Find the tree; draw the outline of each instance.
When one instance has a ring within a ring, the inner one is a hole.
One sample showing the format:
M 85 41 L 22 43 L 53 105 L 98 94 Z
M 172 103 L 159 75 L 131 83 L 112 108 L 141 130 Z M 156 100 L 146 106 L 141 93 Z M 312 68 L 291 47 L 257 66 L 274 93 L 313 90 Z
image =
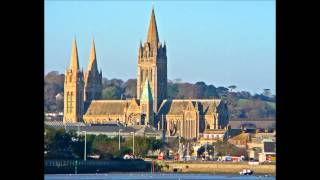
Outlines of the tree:
M 149 141 L 149 148 L 153 151 L 163 148 L 164 145 L 162 141 L 163 140 L 151 138 Z
M 141 157 L 145 157 L 148 151 L 149 147 L 149 142 L 147 138 L 143 137 L 135 137 L 135 155 Z M 132 143 L 132 138 L 131 141 Z
M 202 99 L 204 97 L 205 91 L 207 87 L 205 83 L 203 82 L 196 82 L 195 84 L 196 94 L 196 98 Z
M 213 145 L 209 144 L 207 146 L 207 151 L 208 155 L 212 155 L 213 157 L 214 153 L 214 149 Z M 198 156 L 202 156 L 205 152 L 206 147 L 205 146 L 207 145 L 204 145 L 202 146 L 198 149 L 197 154 Z
M 227 96 L 228 92 L 228 88 L 222 87 L 218 87 L 216 91 L 217 91 L 218 97 L 220 98 L 224 96 Z
M 123 86 L 124 90 L 123 89 L 124 93 L 125 96 L 130 98 L 137 97 L 137 80 L 135 79 L 130 79 L 126 81 Z
M 48 143 L 46 148 L 45 148 L 47 151 L 48 152 L 46 158 L 53 159 L 73 159 L 74 157 L 72 152 L 71 143 L 71 135 L 67 133 L 66 133 L 64 129 L 52 130 L 54 129 L 47 129 L 47 131 L 45 137 L 45 138 L 47 142 Z
M 121 97 L 122 92 L 120 88 L 116 86 L 110 86 L 106 88 L 105 88 L 102 93 L 103 99 L 120 99 Z
M 118 147 L 118 143 L 117 138 L 109 138 L 108 136 L 104 135 L 99 135 L 95 137 L 92 143 L 92 148 L 93 152 L 99 154 L 102 159 L 112 159 L 113 157 L 113 155 L 119 155 Z
M 205 90 L 204 94 L 204 98 L 218 98 L 218 94 L 216 90 L 216 87 L 212 85 L 209 85 Z
M 236 89 L 236 86 L 234 85 L 232 85 L 227 88 L 231 89 L 230 93 L 231 91 L 232 93 L 232 90 Z
M 178 86 L 176 83 L 170 83 L 169 81 L 167 88 L 168 88 L 167 90 L 169 99 L 170 98 L 175 98 L 178 94 L 179 93 Z
M 55 97 L 58 93 L 62 93 L 64 89 L 64 75 L 62 74 L 60 74 L 56 71 L 50 71 L 44 78 L 44 105 L 46 110 L 49 111 L 55 111 L 57 110 L 57 106 Z

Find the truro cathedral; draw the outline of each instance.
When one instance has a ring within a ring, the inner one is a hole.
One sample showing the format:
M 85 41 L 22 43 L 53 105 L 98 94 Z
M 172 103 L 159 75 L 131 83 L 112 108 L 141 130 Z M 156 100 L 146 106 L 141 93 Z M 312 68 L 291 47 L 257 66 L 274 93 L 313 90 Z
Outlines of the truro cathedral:
M 140 41 L 138 52 L 137 81 L 137 98 L 124 100 L 101 100 L 102 88 L 102 71 L 98 71 L 94 40 L 92 44 L 89 61 L 88 70 L 84 73 L 79 67 L 78 55 L 76 42 L 74 39 L 70 66 L 66 71 L 64 86 L 64 124 L 82 122 L 89 124 L 106 124 L 112 122 L 116 122 L 126 126 L 132 126 L 141 125 L 152 126 L 160 129 L 164 128 L 167 136 L 175 136 L 179 134 L 182 137 L 189 139 L 199 139 L 199 133 L 203 133 L 206 130 L 214 130 L 225 129 L 228 124 L 228 112 L 226 104 L 222 103 L 220 99 L 167 99 L 167 50 L 166 43 L 162 44 L 159 39 L 154 10 L 153 7 L 146 41 L 142 44 Z

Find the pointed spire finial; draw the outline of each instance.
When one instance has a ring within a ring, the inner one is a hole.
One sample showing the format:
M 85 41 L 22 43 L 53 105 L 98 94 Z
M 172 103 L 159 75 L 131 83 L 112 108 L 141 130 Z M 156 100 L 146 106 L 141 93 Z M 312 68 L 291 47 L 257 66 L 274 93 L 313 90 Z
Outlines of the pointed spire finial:
M 71 59 L 70 68 L 72 71 L 77 72 L 79 69 L 78 54 L 77 49 L 76 38 L 74 38 L 74 40 L 72 50 Z
M 152 45 L 156 47 L 158 46 L 159 38 L 157 28 L 155 16 L 154 9 L 153 7 L 152 10 L 149 26 L 147 37 L 147 42 L 151 43 Z
M 98 71 L 96 57 L 96 53 L 95 46 L 94 37 L 92 40 L 92 44 L 90 54 L 89 60 L 88 71 Z

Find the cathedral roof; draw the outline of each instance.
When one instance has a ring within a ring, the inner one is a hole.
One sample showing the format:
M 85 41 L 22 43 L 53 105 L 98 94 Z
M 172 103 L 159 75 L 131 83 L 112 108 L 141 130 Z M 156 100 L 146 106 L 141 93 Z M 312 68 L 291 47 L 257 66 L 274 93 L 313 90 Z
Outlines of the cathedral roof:
M 77 72 L 79 69 L 78 54 L 77 50 L 76 39 L 74 39 L 72 51 L 71 57 L 70 68 L 73 72 Z
M 125 110 L 128 104 L 128 101 L 126 100 L 94 100 L 96 101 L 92 101 L 85 115 L 121 115 L 125 114 Z
M 152 8 L 152 10 L 149 26 L 147 37 L 147 42 L 148 42 L 156 47 L 158 46 L 159 39 L 157 27 L 156 22 L 154 10 L 154 8 Z
M 188 99 L 180 100 L 174 99 L 172 100 L 164 100 L 161 105 L 159 109 L 159 114 L 163 114 L 176 115 L 182 114 L 184 110 L 197 110 L 198 107 L 198 109 L 200 114 L 202 115 L 211 114 L 214 112 L 216 112 L 216 105 L 219 104 L 220 100 L 213 99 L 209 100 L 193 99 Z

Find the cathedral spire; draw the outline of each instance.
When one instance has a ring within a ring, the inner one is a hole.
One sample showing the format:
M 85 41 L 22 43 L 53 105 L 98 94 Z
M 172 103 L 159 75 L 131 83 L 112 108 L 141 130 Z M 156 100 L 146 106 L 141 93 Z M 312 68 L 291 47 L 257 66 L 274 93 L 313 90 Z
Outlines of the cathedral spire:
M 91 48 L 89 60 L 88 71 L 98 71 L 97 64 L 96 56 L 95 45 L 94 38 L 92 41 L 92 46 Z
M 148 33 L 147 38 L 147 42 L 148 42 L 155 46 L 156 48 L 158 45 L 159 39 L 158 34 L 156 22 L 154 10 L 153 6 L 152 8 L 152 12 L 149 25 Z
M 70 69 L 75 72 L 77 72 L 79 69 L 78 54 L 77 50 L 76 39 L 74 39 L 72 51 L 71 58 Z
M 152 94 L 150 86 L 149 81 L 147 78 L 146 81 L 145 80 L 143 91 L 141 97 L 141 101 L 150 102 L 152 102 Z

